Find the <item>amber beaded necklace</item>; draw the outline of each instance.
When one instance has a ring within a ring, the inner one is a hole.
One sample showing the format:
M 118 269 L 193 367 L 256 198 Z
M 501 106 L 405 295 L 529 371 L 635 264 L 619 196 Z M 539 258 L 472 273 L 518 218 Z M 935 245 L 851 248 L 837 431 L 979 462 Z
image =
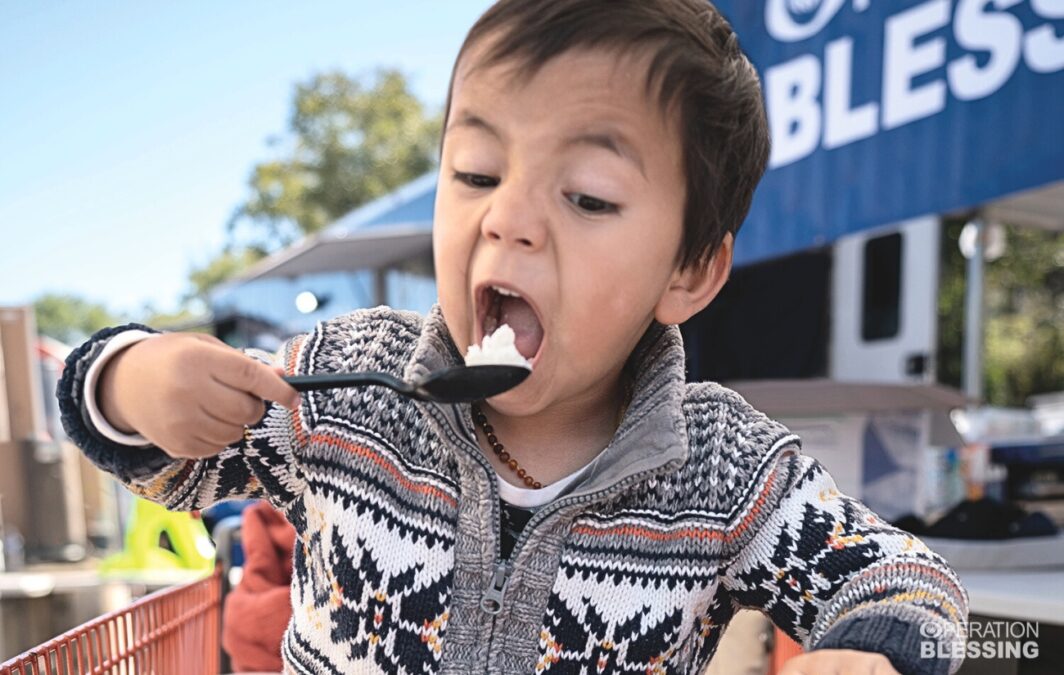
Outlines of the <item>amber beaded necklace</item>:
M 474 419 L 481 428 L 492 448 L 493 453 L 510 468 L 524 483 L 529 488 L 539 489 L 543 487 L 541 483 L 535 479 L 507 452 L 494 433 L 494 429 L 478 405 L 474 402 L 472 409 Z
M 480 427 L 492 448 L 493 453 L 511 469 L 524 483 L 527 487 L 538 489 L 543 487 L 541 483 L 533 478 L 505 449 L 496 436 L 492 425 L 488 421 L 478 404 L 472 403 L 471 408 L 474 420 Z M 617 420 L 618 427 L 631 401 L 633 390 L 632 380 L 626 378 L 624 385 L 624 398 Z

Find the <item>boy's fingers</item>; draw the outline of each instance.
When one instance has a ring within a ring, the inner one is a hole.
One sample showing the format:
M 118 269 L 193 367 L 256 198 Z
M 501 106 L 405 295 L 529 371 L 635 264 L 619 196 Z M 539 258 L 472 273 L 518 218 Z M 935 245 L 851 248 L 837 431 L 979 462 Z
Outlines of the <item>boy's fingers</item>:
M 194 439 L 190 439 L 177 446 L 161 446 L 170 457 L 178 459 L 198 459 L 211 456 L 219 451 L 223 447 L 214 447 L 210 444 Z
M 243 426 L 237 429 L 226 428 L 221 426 L 213 426 L 204 429 L 192 435 L 193 440 L 197 442 L 208 446 L 214 449 L 222 449 L 239 441 L 242 437 Z
M 283 379 L 287 374 L 286 368 L 279 366 L 274 366 L 273 369 L 276 375 L 281 381 L 293 394 L 290 400 L 281 404 L 293 411 L 298 411 L 301 404 L 301 397 L 300 392 L 289 385 Z
M 226 361 L 225 367 L 218 368 L 216 378 L 221 383 L 248 393 L 264 400 L 274 401 L 291 409 L 297 408 L 299 401 L 298 392 L 285 382 L 272 366 L 268 366 L 235 351 L 230 355 L 225 355 Z
M 227 424 L 246 425 L 252 425 L 257 423 L 264 417 L 266 410 L 264 400 L 258 397 L 219 383 L 212 383 L 210 401 L 208 405 L 201 404 L 199 408 L 204 417 Z

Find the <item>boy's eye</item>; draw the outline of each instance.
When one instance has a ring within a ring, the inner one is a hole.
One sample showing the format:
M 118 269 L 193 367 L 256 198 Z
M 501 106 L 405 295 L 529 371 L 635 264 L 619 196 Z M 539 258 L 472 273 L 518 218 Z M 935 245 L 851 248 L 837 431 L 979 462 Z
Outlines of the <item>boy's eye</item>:
M 615 213 L 618 209 L 617 205 L 600 199 L 583 194 L 577 193 L 566 194 L 567 199 L 576 206 L 585 212 L 597 214 L 610 213 Z
M 498 186 L 499 179 L 489 176 L 464 172 L 454 171 L 454 177 L 455 179 L 471 187 L 478 188 L 488 188 Z

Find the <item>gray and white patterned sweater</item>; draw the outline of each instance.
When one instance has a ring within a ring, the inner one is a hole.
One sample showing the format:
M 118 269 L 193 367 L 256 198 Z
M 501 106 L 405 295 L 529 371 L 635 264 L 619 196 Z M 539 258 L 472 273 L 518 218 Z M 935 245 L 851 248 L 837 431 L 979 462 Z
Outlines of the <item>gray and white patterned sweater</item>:
M 678 327 L 654 324 L 633 353 L 634 397 L 614 438 L 579 487 L 536 512 L 507 561 L 499 556 L 499 501 L 495 473 L 477 445 L 469 406 L 417 403 L 380 388 L 336 390 L 305 395 L 298 413 L 273 404 L 240 443 L 205 461 L 172 460 L 157 448 L 132 449 L 106 440 L 90 423 L 82 391 L 86 371 L 116 329 L 104 330 L 71 355 L 58 391 L 66 430 L 92 460 L 137 493 L 174 509 L 197 509 L 233 497 L 263 497 L 282 509 L 297 529 L 292 596 L 293 616 L 281 647 L 289 673 L 697 673 L 711 658 L 722 632 L 738 607 L 758 608 L 807 649 L 846 648 L 884 653 L 902 673 L 947 673 L 960 662 L 921 657 L 920 642 L 958 640 L 967 612 L 967 596 L 945 560 L 839 491 L 818 462 L 800 453 L 798 438 L 719 384 L 685 384 L 683 348 Z M 427 317 L 381 307 L 337 318 L 288 343 L 278 356 L 290 373 L 379 370 L 410 378 L 461 361 L 437 306 Z

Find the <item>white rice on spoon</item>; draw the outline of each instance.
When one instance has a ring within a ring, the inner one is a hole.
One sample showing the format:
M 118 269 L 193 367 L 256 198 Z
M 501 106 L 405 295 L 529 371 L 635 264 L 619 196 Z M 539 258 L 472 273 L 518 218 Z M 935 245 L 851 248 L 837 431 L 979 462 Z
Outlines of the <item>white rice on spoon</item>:
M 483 365 L 516 365 L 531 369 L 531 363 L 519 353 L 515 345 L 515 332 L 508 324 L 502 324 L 491 335 L 485 336 L 480 346 L 474 345 L 470 346 L 465 357 L 466 366 Z

